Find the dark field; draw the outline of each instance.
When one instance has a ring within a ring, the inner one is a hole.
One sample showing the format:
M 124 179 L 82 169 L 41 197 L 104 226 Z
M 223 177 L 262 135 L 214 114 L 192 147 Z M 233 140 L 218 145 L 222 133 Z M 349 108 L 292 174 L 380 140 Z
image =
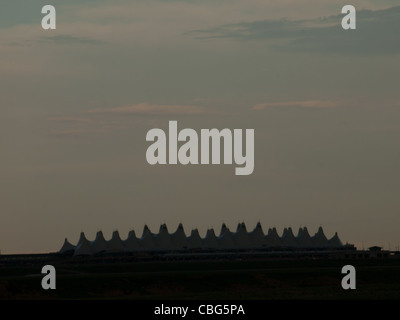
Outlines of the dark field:
M 41 268 L 44 264 L 25 264 L 21 266 L 1 265 L 0 270 L 0 299 L 135 299 L 146 300 L 160 299 L 164 300 L 201 299 L 250 300 L 274 299 L 400 299 L 400 259 L 330 260 L 241 260 L 214 261 L 110 262 L 95 262 L 70 259 L 60 260 L 46 263 L 54 265 L 57 271 L 57 290 L 42 290 L 41 285 Z M 357 271 L 357 290 L 343 290 L 341 286 L 341 267 L 347 264 L 353 265 Z

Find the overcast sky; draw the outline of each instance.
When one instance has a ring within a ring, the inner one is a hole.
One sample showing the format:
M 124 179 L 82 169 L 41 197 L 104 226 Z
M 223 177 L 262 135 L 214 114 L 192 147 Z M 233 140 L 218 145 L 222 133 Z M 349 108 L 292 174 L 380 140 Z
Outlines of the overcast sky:
M 400 222 L 400 102 L 399 91 L 400 69 L 400 8 L 397 0 L 351 1 L 357 10 L 357 30 L 342 30 L 341 23 L 343 1 L 291 0 L 140 0 L 32 1 L 2 0 L 0 15 L 0 207 L 0 253 L 50 252 L 59 250 L 66 236 L 75 245 L 82 230 L 92 240 L 99 229 L 109 238 L 116 229 L 124 239 L 132 227 L 139 236 L 145 223 L 155 232 L 164 221 L 172 233 L 182 221 L 188 234 L 196 226 L 203 236 L 207 228 L 214 227 L 218 233 L 222 222 L 233 230 L 243 220 L 250 230 L 260 221 L 265 232 L 271 227 L 297 229 L 306 225 L 313 235 L 321 225 L 329 239 L 337 231 L 342 241 L 364 246 L 378 245 L 393 249 L 400 244 L 399 226 Z M 178 128 L 255 129 L 255 169 L 251 176 L 235 176 L 234 165 L 149 165 L 146 161 L 146 132 L 153 128 L 167 128 L 169 120 L 178 120 Z M 55 5 L 57 12 L 57 30 L 43 30 L 41 8 L 47 4 Z

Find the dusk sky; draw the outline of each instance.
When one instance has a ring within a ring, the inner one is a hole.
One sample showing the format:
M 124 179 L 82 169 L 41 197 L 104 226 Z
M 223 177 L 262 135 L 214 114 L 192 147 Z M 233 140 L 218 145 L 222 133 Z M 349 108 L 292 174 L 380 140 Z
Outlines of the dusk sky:
M 0 209 L 0 249 L 2 254 L 52 252 L 60 250 L 65 237 L 75 245 L 82 230 L 91 241 L 100 229 L 108 240 L 116 229 L 124 240 L 132 228 L 139 237 L 146 223 L 154 233 L 165 222 L 172 233 L 182 222 L 188 235 L 193 227 L 203 236 L 213 226 L 218 234 L 223 222 L 233 231 L 242 220 L 252 230 L 259 220 L 265 232 L 272 226 L 281 234 L 284 227 L 292 227 L 296 235 L 299 227 L 307 226 L 312 236 L 321 225 L 329 239 L 337 231 L 342 241 L 352 243 L 359 248 L 377 245 L 393 250 L 400 244 L 400 7 L 397 0 L 329 1 L 305 0 L 68 0 L 3 0 L 0 7 Z M 146 133 L 153 128 L 168 129 L 168 120 L 177 120 L 179 129 L 255 129 L 255 171 L 249 176 L 235 176 L 235 165 L 149 165 L 146 160 Z M 350 3 L 357 8 L 357 30 L 343 30 L 341 8 Z M 47 4 L 55 6 L 57 13 L 57 30 L 43 30 L 41 8 Z

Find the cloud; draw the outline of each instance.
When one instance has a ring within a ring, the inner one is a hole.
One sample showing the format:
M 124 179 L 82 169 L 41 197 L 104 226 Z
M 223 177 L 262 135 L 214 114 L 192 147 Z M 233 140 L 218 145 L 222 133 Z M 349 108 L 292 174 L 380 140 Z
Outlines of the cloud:
M 49 126 L 49 136 L 61 137 L 63 136 L 76 137 L 91 134 L 105 133 L 111 131 L 110 125 L 106 124 L 102 121 L 76 116 L 57 116 L 53 117 L 48 117 L 47 119 Z
M 266 41 L 272 47 L 278 50 L 293 52 L 315 52 L 329 54 L 359 54 L 363 55 L 376 54 L 400 54 L 400 43 L 397 38 L 400 31 L 400 5 L 389 9 L 370 11 L 372 10 L 357 10 L 357 30 L 343 30 L 341 26 L 342 14 L 327 17 L 304 20 L 266 20 L 223 25 L 209 29 L 192 31 L 188 33 L 198 39 L 223 38 L 228 38 L 245 41 L 251 40 Z
M 122 131 L 132 127 L 132 123 L 146 123 L 154 126 L 157 121 L 155 116 L 203 115 L 208 114 L 217 114 L 197 106 L 183 105 L 163 105 L 144 103 L 140 103 L 132 105 L 101 109 L 97 109 L 81 112 L 75 116 L 56 116 L 47 118 L 50 125 L 50 135 L 56 137 L 68 137 L 91 136 L 113 132 Z M 126 115 L 141 115 L 149 117 L 126 117 Z
M 59 34 L 61 35 L 49 36 L 45 36 L 39 37 L 39 42 L 45 42 L 55 44 L 87 44 L 91 45 L 104 44 L 105 42 L 101 40 L 96 39 L 89 37 L 76 36 L 69 34 Z
M 340 105 L 338 102 L 334 101 L 311 100 L 310 100 L 306 101 L 297 101 L 281 102 L 277 102 L 261 103 L 256 105 L 251 108 L 254 110 L 263 110 L 268 108 L 281 107 L 289 107 L 310 108 L 328 108 L 335 107 Z
M 90 123 L 93 121 L 90 119 L 85 118 L 69 117 L 50 117 L 46 120 L 57 122 L 66 123 Z
M 150 115 L 200 115 L 210 113 L 210 112 L 200 107 L 195 106 L 177 105 L 163 105 L 144 103 L 137 104 L 106 109 L 96 109 L 87 112 L 90 113 L 99 113 L 122 114 Z

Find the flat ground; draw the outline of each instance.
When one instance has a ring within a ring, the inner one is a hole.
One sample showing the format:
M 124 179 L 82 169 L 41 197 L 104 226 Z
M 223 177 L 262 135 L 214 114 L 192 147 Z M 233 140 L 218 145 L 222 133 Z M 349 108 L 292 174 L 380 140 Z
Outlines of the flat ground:
M 186 261 L 138 262 L 86 261 L 70 258 L 51 262 L 57 269 L 56 290 L 42 290 L 41 285 L 41 264 L 37 263 L 10 266 L 6 265 L 0 266 L 0 299 L 139 299 L 144 300 L 165 299 L 225 299 L 229 300 L 294 299 L 400 299 L 400 259 L 333 260 L 329 259 L 315 260 L 268 260 Z M 357 290 L 343 290 L 341 286 L 341 268 L 347 264 L 351 264 L 357 269 Z

